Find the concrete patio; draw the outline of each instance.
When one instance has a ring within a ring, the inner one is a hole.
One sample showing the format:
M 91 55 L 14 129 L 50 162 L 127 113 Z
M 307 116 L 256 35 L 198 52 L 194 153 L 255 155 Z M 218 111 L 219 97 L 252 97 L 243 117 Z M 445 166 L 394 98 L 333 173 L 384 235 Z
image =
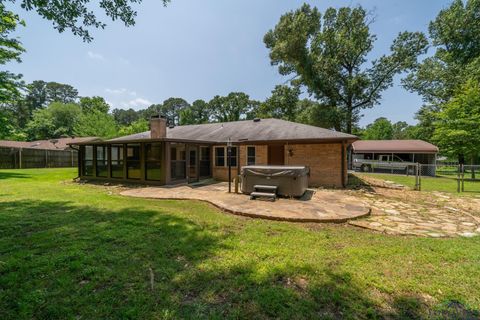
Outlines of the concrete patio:
M 228 193 L 228 184 L 222 181 L 221 183 L 201 184 L 196 186 L 186 185 L 171 187 L 154 187 L 134 188 L 123 191 L 122 195 L 135 197 L 161 199 L 171 199 L 176 200 L 185 199 L 205 201 L 227 212 L 238 215 L 274 220 L 300 222 L 323 222 L 340 223 L 370 215 L 370 208 L 363 202 L 354 197 L 339 193 L 321 190 L 309 191 L 300 199 L 287 199 L 281 198 L 274 202 L 258 200 L 250 200 L 249 195 Z

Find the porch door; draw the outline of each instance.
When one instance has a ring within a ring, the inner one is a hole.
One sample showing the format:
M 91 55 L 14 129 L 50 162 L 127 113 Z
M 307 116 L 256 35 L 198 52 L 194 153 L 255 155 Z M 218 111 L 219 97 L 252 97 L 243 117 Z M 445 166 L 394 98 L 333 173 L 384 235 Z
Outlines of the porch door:
M 284 165 L 284 145 L 269 145 L 268 148 L 268 164 L 271 165 Z
M 189 150 L 188 169 L 188 182 L 195 182 L 199 180 L 198 169 L 198 147 L 196 146 L 189 146 Z

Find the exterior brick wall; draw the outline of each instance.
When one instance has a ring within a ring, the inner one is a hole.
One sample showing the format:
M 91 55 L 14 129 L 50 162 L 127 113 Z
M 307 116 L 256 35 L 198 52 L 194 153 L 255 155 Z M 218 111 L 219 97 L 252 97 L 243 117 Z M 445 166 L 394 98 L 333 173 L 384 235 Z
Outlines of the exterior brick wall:
M 344 158 L 344 167 L 343 176 L 341 170 L 342 154 L 341 152 L 342 144 L 338 143 L 331 144 L 303 144 L 285 145 L 285 165 L 304 165 L 310 167 L 310 178 L 309 182 L 310 186 L 343 187 L 342 178 L 346 181 L 346 176 L 347 172 L 346 167 L 346 155 Z
M 327 143 L 325 144 L 295 144 L 285 145 L 285 165 L 304 165 L 310 167 L 310 186 L 338 187 L 339 188 L 343 187 L 342 176 L 345 184 L 347 180 L 347 169 L 346 148 L 344 145 L 344 159 L 343 176 L 341 164 L 342 160 L 341 143 Z M 212 147 L 212 178 L 222 181 L 228 181 L 228 167 L 215 167 L 215 155 Z M 264 165 L 268 164 L 268 145 L 255 145 L 256 149 L 256 165 Z M 239 145 L 239 162 L 240 166 L 246 166 L 246 159 L 247 145 Z M 239 174 L 236 167 L 232 169 L 232 179 Z

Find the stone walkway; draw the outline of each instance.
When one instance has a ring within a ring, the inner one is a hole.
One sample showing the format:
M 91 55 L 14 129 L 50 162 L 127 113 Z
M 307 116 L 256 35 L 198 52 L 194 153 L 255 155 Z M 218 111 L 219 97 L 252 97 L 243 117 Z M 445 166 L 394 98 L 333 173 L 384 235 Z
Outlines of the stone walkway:
M 234 214 L 258 218 L 302 222 L 346 222 L 353 226 L 365 228 L 388 234 L 403 235 L 411 235 L 429 237 L 453 237 L 458 236 L 471 237 L 480 235 L 480 197 L 460 197 L 451 194 L 438 192 L 420 192 L 409 190 L 397 185 L 390 187 L 381 182 L 368 181 L 370 185 L 354 190 L 345 190 L 317 189 L 309 193 L 301 200 L 280 199 L 275 202 L 259 201 L 251 201 L 247 195 L 227 193 L 227 183 L 218 183 L 195 187 L 189 186 L 132 188 L 121 192 L 122 195 L 138 197 L 165 199 L 189 199 L 206 201 L 223 210 Z
M 352 225 L 375 230 L 383 233 L 435 237 L 449 237 L 458 236 L 471 237 L 480 235 L 480 197 L 460 197 L 451 194 L 438 192 L 421 192 L 398 188 L 372 187 L 368 189 L 354 190 L 347 191 L 347 193 L 354 194 L 357 199 L 370 206 L 372 210 L 371 215 L 364 219 L 348 222 Z
M 228 183 L 216 183 L 208 185 L 192 186 L 132 188 L 121 192 L 122 195 L 135 197 L 165 199 L 189 199 L 206 201 L 223 210 L 233 214 L 258 218 L 299 222 L 330 222 L 339 223 L 367 216 L 371 210 L 362 202 L 358 202 L 355 197 L 338 193 L 320 190 L 316 192 L 307 192 L 306 196 L 301 200 L 279 199 L 274 202 L 258 200 L 250 200 L 248 195 L 228 193 Z

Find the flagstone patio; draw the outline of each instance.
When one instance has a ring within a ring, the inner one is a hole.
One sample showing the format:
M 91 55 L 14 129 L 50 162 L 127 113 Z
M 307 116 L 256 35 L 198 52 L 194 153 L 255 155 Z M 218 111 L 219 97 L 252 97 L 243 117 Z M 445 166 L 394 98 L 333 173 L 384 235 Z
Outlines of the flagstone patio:
M 257 200 L 250 200 L 248 195 L 228 193 L 228 184 L 222 182 L 204 185 L 190 186 L 184 185 L 172 187 L 153 187 L 131 188 L 122 191 L 121 195 L 136 197 L 162 199 L 186 199 L 206 201 L 228 213 L 256 218 L 300 222 L 320 222 L 347 223 L 353 226 L 369 229 L 388 234 L 403 235 L 411 235 L 429 237 L 452 237 L 456 236 L 471 237 L 480 235 L 480 198 L 464 198 L 437 192 L 418 192 L 396 187 L 392 188 L 373 186 L 352 190 L 312 189 L 301 199 L 287 199 L 281 198 L 274 202 Z
M 223 210 L 233 214 L 257 218 L 299 222 L 325 222 L 340 223 L 370 215 L 370 208 L 363 202 L 359 201 L 354 197 L 332 192 L 319 190 L 315 192 L 309 190 L 302 199 L 287 199 L 281 198 L 274 202 L 259 200 L 250 200 L 249 195 L 228 193 L 228 184 L 224 182 L 210 184 L 194 186 L 186 185 L 171 187 L 156 187 L 134 188 L 123 191 L 121 194 L 127 196 L 162 199 L 186 199 L 206 201 Z

